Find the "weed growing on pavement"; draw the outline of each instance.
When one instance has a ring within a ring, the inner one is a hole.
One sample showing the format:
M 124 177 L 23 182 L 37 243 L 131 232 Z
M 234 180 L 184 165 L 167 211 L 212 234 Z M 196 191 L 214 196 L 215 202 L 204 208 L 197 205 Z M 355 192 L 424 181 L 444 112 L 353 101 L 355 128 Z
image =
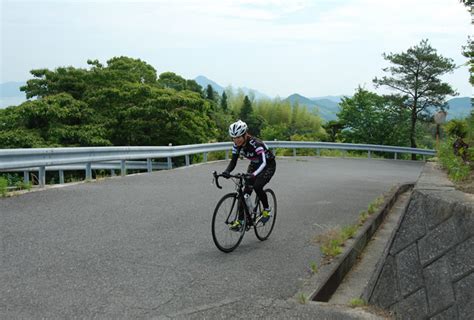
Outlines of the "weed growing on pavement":
M 371 215 L 376 212 L 377 209 L 382 205 L 384 200 L 383 196 L 379 196 L 372 202 L 368 205 L 367 213 L 370 215 Z
M 300 304 L 306 304 L 308 301 L 308 297 L 303 293 L 299 293 L 298 295 L 298 299 L 297 299 Z
M 362 226 L 368 218 L 369 216 L 370 215 L 366 212 L 368 211 L 360 211 L 359 216 L 359 226 Z
M 344 241 L 348 239 L 353 238 L 354 236 L 357 231 L 358 227 L 357 225 L 350 225 L 342 228 L 342 236 L 344 240 Z
M 312 274 L 314 274 L 318 272 L 318 267 L 316 263 L 317 262 L 311 262 L 310 265 L 310 269 Z
M 350 300 L 349 305 L 353 308 L 359 307 L 363 307 L 367 305 L 367 304 L 363 299 L 359 298 L 354 298 Z
M 332 258 L 336 256 L 342 252 L 342 248 L 343 240 L 340 228 L 336 227 L 328 230 L 324 233 L 319 235 L 315 238 L 315 242 L 320 244 L 320 249 L 324 256 L 328 258 Z
M 384 202 L 384 196 L 379 196 L 373 201 L 369 204 L 368 209 L 360 212 L 358 222 L 357 224 L 345 226 L 341 228 L 337 227 L 331 228 L 322 234 L 315 237 L 314 242 L 320 244 L 320 249 L 325 258 L 329 259 L 333 258 L 342 253 L 345 242 L 349 239 L 353 238 L 357 232 L 358 228 L 364 224 L 371 214 L 375 213 Z

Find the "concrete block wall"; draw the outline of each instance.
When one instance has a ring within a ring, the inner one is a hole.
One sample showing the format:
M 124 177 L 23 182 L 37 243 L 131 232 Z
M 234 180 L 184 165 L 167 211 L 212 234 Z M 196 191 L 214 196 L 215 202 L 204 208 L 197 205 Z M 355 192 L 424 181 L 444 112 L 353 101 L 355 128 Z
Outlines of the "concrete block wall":
M 474 196 L 457 191 L 443 173 L 432 163 L 427 163 L 415 187 L 410 202 L 394 236 L 383 262 L 383 266 L 369 298 L 369 303 L 392 311 L 398 319 L 474 319 Z

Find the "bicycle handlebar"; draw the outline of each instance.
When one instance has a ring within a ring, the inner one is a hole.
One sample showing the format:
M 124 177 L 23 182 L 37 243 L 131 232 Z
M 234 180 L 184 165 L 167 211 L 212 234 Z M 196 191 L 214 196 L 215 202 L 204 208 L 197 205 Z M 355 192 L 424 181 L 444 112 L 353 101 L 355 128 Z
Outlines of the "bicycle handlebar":
M 219 184 L 218 179 L 219 177 L 223 177 L 223 175 L 221 174 L 217 174 L 217 172 L 215 171 L 212 172 L 217 188 L 222 189 L 222 188 Z M 239 173 L 235 175 L 229 174 L 229 176 L 227 177 L 231 178 L 244 179 L 244 178 L 246 174 L 240 173 Z

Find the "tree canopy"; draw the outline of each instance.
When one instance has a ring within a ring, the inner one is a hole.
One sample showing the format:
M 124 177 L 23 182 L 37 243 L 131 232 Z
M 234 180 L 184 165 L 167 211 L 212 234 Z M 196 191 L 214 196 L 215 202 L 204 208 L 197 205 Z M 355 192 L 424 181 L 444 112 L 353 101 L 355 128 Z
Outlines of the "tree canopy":
M 0 110 L 0 148 L 11 148 L 79 146 L 169 145 L 194 144 L 215 141 L 228 141 L 227 131 L 229 124 L 240 118 L 248 122 L 252 134 L 259 135 L 265 133 L 264 139 L 271 137 L 288 139 L 299 134 L 307 139 L 315 137 L 314 130 L 323 138 L 320 118 L 295 105 L 295 113 L 281 111 L 292 107 L 287 104 L 283 107 L 279 101 L 257 102 L 240 92 L 225 91 L 220 98 L 210 85 L 205 90 L 194 81 L 186 79 L 172 72 L 158 73 L 151 65 L 141 60 L 128 57 L 113 57 L 103 64 L 96 60 L 87 60 L 88 68 L 60 67 L 53 70 L 45 69 L 31 70 L 32 78 L 21 88 L 30 100 L 20 105 Z
M 445 99 L 447 95 L 457 95 L 454 89 L 447 83 L 442 81 L 440 78 L 444 74 L 452 72 L 456 67 L 452 59 L 446 58 L 438 54 L 436 50 L 425 39 L 418 44 L 404 52 L 397 54 L 392 53 L 388 54 L 383 54 L 384 59 L 390 62 L 392 66 L 382 69 L 391 75 L 380 78 L 375 78 L 373 81 L 376 87 L 385 86 L 396 92 L 392 96 L 394 101 L 398 101 L 398 107 L 404 109 L 410 110 L 411 116 L 410 137 L 411 147 L 416 148 L 416 122 L 423 112 L 428 113 L 428 107 L 445 108 Z

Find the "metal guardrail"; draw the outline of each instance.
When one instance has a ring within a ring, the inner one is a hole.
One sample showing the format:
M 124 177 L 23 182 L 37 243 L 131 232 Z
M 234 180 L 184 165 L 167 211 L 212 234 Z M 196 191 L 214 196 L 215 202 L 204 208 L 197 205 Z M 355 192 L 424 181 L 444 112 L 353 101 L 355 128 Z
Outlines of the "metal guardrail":
M 29 171 L 39 171 L 38 180 L 40 186 L 44 186 L 46 171 L 59 171 L 60 183 L 64 183 L 64 171 L 73 170 L 85 170 L 87 179 L 92 179 L 92 170 L 99 169 L 116 171 L 120 170 L 122 175 L 126 174 L 127 169 L 133 169 L 146 170 L 150 172 L 154 169 L 172 169 L 172 157 L 185 156 L 185 166 L 190 166 L 190 155 L 203 154 L 205 163 L 209 152 L 226 151 L 225 158 L 229 159 L 229 152 L 232 146 L 231 142 L 214 143 L 178 146 L 138 147 L 95 147 L 61 148 L 13 149 L 0 149 L 0 172 L 14 171 L 19 172 L 24 171 L 24 182 L 29 184 Z M 368 151 L 368 158 L 371 158 L 371 152 L 385 152 L 394 153 L 394 158 L 397 159 L 397 155 L 403 153 L 424 155 L 423 157 L 436 155 L 434 150 L 403 147 L 376 145 L 297 141 L 264 141 L 270 149 L 280 148 L 293 149 L 293 156 L 297 154 L 296 149 L 315 149 L 319 157 L 321 149 L 351 150 Z M 154 163 L 151 159 L 167 159 L 167 162 Z

